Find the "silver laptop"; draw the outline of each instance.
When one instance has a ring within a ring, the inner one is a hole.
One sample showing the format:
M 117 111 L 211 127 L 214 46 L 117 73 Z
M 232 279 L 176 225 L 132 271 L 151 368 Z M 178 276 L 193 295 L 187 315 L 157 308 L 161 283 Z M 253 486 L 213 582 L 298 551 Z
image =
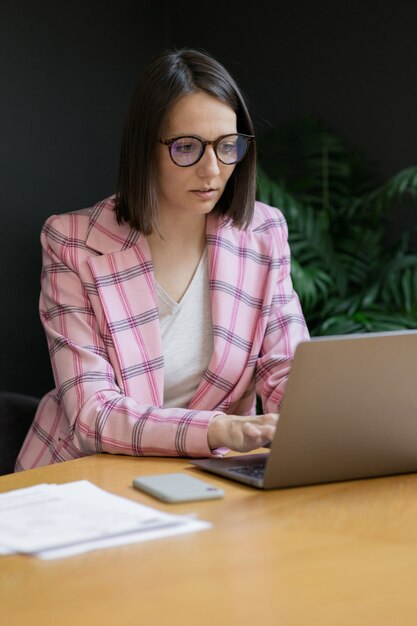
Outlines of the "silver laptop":
M 398 331 L 314 338 L 298 345 L 290 373 L 275 435 L 269 452 L 213 459 L 198 459 L 190 461 L 193 466 L 263 489 L 270 489 L 415 472 L 417 471 L 417 330 Z

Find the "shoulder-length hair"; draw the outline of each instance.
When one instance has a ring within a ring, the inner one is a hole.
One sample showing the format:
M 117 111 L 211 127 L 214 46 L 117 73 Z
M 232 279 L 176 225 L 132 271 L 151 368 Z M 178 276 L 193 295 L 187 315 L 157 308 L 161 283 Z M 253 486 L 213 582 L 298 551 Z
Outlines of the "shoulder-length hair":
M 254 135 L 253 123 L 243 96 L 235 81 L 224 67 L 207 53 L 199 50 L 182 48 L 177 50 L 168 50 L 151 63 L 136 88 L 129 109 L 122 137 L 115 205 L 116 216 L 119 223 L 128 222 L 132 227 L 145 234 L 149 234 L 160 227 L 158 214 L 156 148 L 171 108 L 181 97 L 198 92 L 205 92 L 231 107 L 237 115 L 237 132 Z M 251 142 L 246 156 L 235 168 L 222 195 L 213 211 L 239 228 L 246 228 L 252 219 L 256 192 L 256 151 L 255 142 Z

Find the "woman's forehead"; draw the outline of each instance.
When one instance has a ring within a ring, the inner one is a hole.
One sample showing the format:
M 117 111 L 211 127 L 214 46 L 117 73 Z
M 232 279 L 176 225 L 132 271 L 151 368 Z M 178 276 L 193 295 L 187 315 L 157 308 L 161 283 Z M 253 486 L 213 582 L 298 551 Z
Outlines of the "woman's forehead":
M 171 136 L 183 134 L 196 134 L 207 138 L 206 133 L 217 133 L 215 138 L 222 134 L 225 134 L 236 131 L 236 115 L 232 108 L 228 105 L 216 98 L 203 92 L 197 92 L 182 97 L 174 103 L 167 116 L 165 127 L 165 131 Z

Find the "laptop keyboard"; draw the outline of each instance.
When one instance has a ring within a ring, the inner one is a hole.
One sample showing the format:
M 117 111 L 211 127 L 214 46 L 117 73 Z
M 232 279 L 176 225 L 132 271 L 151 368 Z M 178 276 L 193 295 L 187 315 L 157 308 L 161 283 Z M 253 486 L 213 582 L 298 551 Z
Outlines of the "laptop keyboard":
M 228 471 L 232 471 L 243 475 L 248 476 L 255 478 L 263 478 L 265 469 L 265 463 L 260 464 L 256 464 L 247 466 L 239 466 L 228 468 Z

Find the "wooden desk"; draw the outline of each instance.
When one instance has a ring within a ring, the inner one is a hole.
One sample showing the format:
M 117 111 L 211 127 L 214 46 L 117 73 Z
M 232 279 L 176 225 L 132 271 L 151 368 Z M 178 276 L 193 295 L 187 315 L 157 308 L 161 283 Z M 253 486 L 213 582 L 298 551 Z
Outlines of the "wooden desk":
M 213 529 L 186 535 L 110 549 L 50 562 L 22 556 L 0 557 L 0 623 L 5 626 L 99 626 L 231 625 L 323 626 L 354 625 L 417 625 L 417 475 L 412 475 L 264 492 L 201 473 L 183 459 L 132 458 L 102 455 L 83 459 L 0 478 L 0 492 L 42 482 L 67 482 L 84 478 L 109 491 L 175 513 L 195 512 L 203 519 L 213 522 Z M 131 487 L 132 478 L 137 475 L 183 470 L 225 488 L 225 500 L 175 505 L 162 504 Z

